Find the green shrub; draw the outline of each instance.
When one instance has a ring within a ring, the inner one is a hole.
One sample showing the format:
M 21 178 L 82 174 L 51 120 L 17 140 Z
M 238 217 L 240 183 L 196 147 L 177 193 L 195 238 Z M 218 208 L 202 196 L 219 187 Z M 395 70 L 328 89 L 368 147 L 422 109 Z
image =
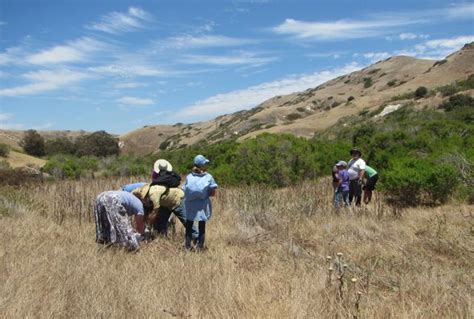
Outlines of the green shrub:
M 29 130 L 27 131 L 26 131 L 24 136 L 21 142 L 20 143 L 24 151 L 28 154 L 34 156 L 44 156 L 45 154 L 45 142 L 43 137 L 35 130 Z
M 416 89 L 414 94 L 415 98 L 420 98 L 425 97 L 428 93 L 428 89 L 426 87 L 422 86 L 421 86 Z
M 349 96 L 347 100 L 347 102 L 350 102 L 354 100 L 356 98 L 353 96 Z
M 373 83 L 372 78 L 368 77 L 367 77 L 363 79 L 364 83 L 364 88 L 368 88 L 372 86 Z
M 8 145 L 1 143 L 0 144 L 0 157 L 7 157 L 10 151 L 10 147 Z
M 287 120 L 292 121 L 302 118 L 302 115 L 298 113 L 291 113 L 286 116 L 286 118 Z
M 387 81 L 387 85 L 391 87 L 395 85 L 397 81 L 395 78 L 394 80 L 392 80 L 388 82 Z
M 465 107 L 474 108 L 474 100 L 471 96 L 462 94 L 458 94 L 458 95 L 451 96 L 448 100 L 440 104 L 438 108 L 443 109 L 448 112 L 453 111 L 453 110 L 458 108 Z
M 66 137 L 58 137 L 60 138 L 51 139 L 46 141 L 45 144 L 45 150 L 47 155 L 64 154 L 75 154 L 77 150 L 77 147 L 75 143 L 68 138 Z
M 404 158 L 394 162 L 390 170 L 385 171 L 383 178 L 383 188 L 387 191 L 390 201 L 402 206 L 413 206 L 421 204 L 441 204 L 446 202 L 455 191 L 459 182 L 457 172 L 452 166 L 424 161 L 417 158 Z

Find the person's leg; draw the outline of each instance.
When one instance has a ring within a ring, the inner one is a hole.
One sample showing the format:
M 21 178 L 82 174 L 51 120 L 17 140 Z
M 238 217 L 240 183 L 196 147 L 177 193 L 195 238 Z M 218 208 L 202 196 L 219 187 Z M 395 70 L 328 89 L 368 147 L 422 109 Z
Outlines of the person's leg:
M 356 182 L 355 194 L 355 204 L 356 206 L 360 206 L 361 205 L 362 193 L 362 185 L 358 182 Z
M 334 205 L 337 210 L 340 206 L 340 202 L 341 202 L 342 195 L 341 191 L 337 191 L 337 189 L 334 194 Z
M 205 228 L 206 222 L 204 221 L 199 221 L 199 234 L 197 242 L 197 248 L 202 249 L 204 248 L 205 238 Z
M 185 211 L 183 205 L 180 205 L 180 206 L 173 211 L 173 212 L 175 215 L 177 217 L 184 227 L 186 227 L 186 216 Z M 192 239 L 197 239 L 199 234 L 197 226 L 193 223 L 192 230 Z
M 158 234 L 165 236 L 167 235 L 168 227 L 168 221 L 170 216 L 172 212 L 171 210 L 165 207 L 160 207 L 158 210 L 158 216 L 155 222 L 154 227 Z
M 351 204 L 353 200 L 355 193 L 355 189 L 357 185 L 357 181 L 355 180 L 350 180 L 349 185 L 349 204 Z
M 188 250 L 191 249 L 192 235 L 192 230 L 194 222 L 195 221 L 190 220 L 186 220 L 185 227 L 185 243 L 184 247 Z
M 345 207 L 348 207 L 350 205 L 349 200 L 349 192 L 347 191 L 343 191 L 342 193 L 342 197 L 344 204 Z

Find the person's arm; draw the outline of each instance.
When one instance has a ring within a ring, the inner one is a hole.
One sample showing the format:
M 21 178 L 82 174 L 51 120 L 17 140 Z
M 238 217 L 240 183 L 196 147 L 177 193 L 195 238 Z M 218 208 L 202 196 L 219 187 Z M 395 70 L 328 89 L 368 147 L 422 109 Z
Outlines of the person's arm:
M 217 189 L 218 188 L 211 188 L 209 192 L 209 196 L 212 197 L 214 197 L 216 195 Z
M 144 234 L 145 228 L 144 215 L 135 215 L 136 231 L 142 235 Z

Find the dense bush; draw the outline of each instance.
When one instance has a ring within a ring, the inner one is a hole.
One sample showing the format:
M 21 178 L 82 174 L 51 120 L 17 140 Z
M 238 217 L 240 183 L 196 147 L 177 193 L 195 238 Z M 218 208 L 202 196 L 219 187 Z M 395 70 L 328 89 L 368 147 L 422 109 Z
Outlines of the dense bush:
M 88 156 L 78 157 L 70 155 L 62 155 L 58 155 L 52 156 L 43 168 L 44 171 L 53 176 L 60 179 L 69 178 L 76 179 L 82 176 L 92 176 L 94 172 L 98 171 L 99 165 L 99 161 L 96 157 Z
M 364 83 L 364 88 L 368 88 L 372 86 L 373 83 L 372 78 L 368 77 L 367 77 L 363 79 Z
M 24 136 L 20 144 L 25 152 L 30 155 L 35 156 L 44 156 L 45 154 L 45 142 L 43 137 L 35 130 L 30 130 L 26 131 Z
M 71 154 L 71 155 L 76 153 L 77 147 L 75 143 L 73 141 L 66 137 L 58 137 L 58 138 L 47 140 L 45 143 L 45 147 L 46 153 L 47 155 L 64 154 Z
M 10 147 L 8 145 L 1 143 L 0 144 L 0 157 L 7 157 L 10 151 Z
M 418 87 L 415 91 L 414 96 L 415 94 L 415 98 L 420 98 L 425 97 L 428 93 L 428 89 L 426 87 L 422 86 Z
M 449 112 L 457 108 L 467 107 L 474 108 L 474 100 L 471 96 L 462 94 L 457 94 L 459 95 L 450 96 L 450 98 L 446 101 L 439 105 L 439 108 L 443 109 Z
M 98 131 L 91 134 L 85 135 L 78 138 L 76 142 L 77 150 L 77 155 L 81 156 L 90 155 L 101 157 L 104 157 L 113 155 L 117 155 L 121 152 L 118 143 L 118 139 L 104 131 Z

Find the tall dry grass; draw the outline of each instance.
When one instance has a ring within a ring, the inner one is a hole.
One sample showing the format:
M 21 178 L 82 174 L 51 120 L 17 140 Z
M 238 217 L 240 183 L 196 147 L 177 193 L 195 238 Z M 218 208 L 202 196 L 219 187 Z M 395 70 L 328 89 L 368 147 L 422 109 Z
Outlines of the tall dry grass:
M 144 246 L 136 255 L 117 249 L 106 249 L 95 244 L 92 205 L 97 194 L 104 190 L 115 189 L 131 180 L 122 179 L 67 181 L 14 190 L 2 188 L 0 198 L 0 230 L 2 241 L 0 255 L 0 317 L 11 318 L 36 317 L 81 317 L 120 318 L 124 317 L 189 318 L 207 317 L 225 318 L 468 318 L 473 316 L 474 223 L 472 206 L 449 206 L 401 210 L 385 206 L 379 197 L 369 206 L 359 210 L 333 211 L 329 183 L 308 183 L 282 190 L 254 187 L 221 189 L 214 203 L 214 215 L 209 223 L 207 233 L 208 250 L 203 253 L 184 253 L 181 248 L 183 235 L 181 226 L 168 239 L 160 238 Z

